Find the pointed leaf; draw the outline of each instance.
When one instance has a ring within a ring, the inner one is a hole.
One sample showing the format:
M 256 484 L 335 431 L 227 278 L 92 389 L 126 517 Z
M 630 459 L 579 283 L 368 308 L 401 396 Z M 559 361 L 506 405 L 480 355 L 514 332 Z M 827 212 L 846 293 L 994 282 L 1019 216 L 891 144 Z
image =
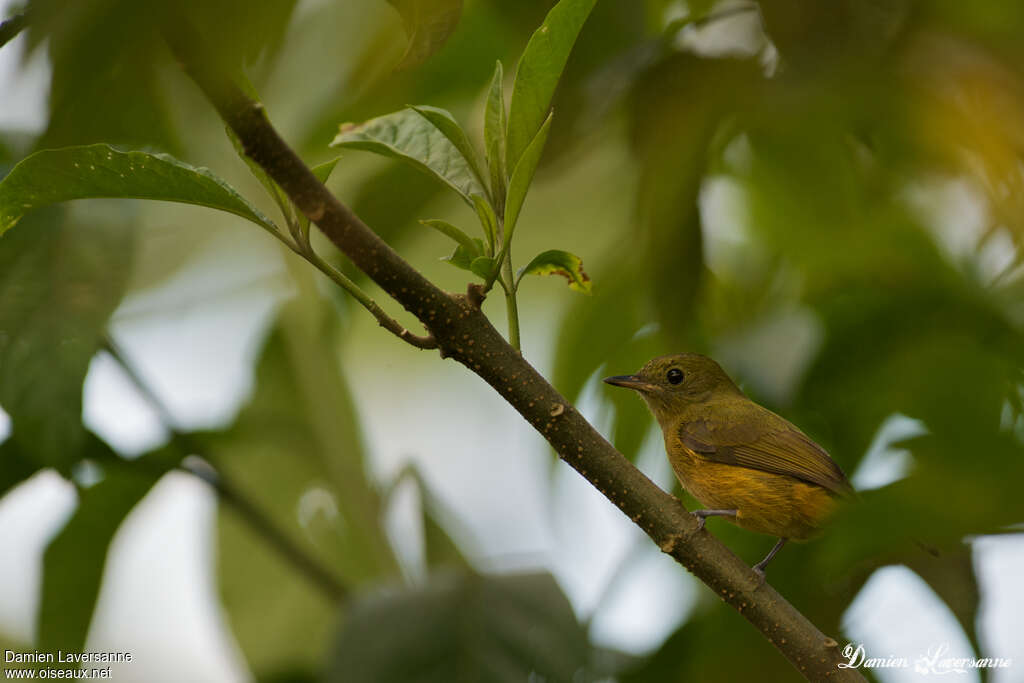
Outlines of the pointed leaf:
M 104 144 L 98 144 L 36 152 L 16 165 L 0 184 L 0 235 L 15 225 L 28 210 L 73 199 L 92 198 L 129 198 L 159 200 L 199 205 L 224 211 L 243 217 L 271 231 L 276 229 L 274 223 L 223 181 L 207 169 L 194 167 L 163 154 L 152 154 L 138 151 L 122 152 Z
M 525 151 L 517 164 L 510 180 L 504 214 L 505 244 L 510 243 L 519 215 L 531 182 L 543 151 L 549 133 L 552 116 L 549 115 L 535 137 Z
M 410 107 L 426 119 L 445 135 L 466 160 L 477 179 L 482 185 L 485 181 L 485 177 L 476 151 L 465 132 L 451 113 L 441 108 L 423 105 Z
M 485 147 L 489 170 L 492 196 L 499 207 L 503 207 L 507 181 L 507 174 L 505 162 L 505 141 L 507 124 L 504 97 L 504 80 L 502 63 L 497 61 L 486 104 L 484 133 Z
M 404 28 L 409 40 L 406 51 L 396 69 L 402 70 L 411 68 L 420 64 L 441 48 L 458 24 L 462 10 L 462 0 L 387 0 L 401 15 Z
M 592 283 L 582 267 L 582 262 L 579 257 L 567 251 L 555 250 L 549 250 L 537 255 L 529 264 L 519 271 L 519 280 L 525 275 L 559 275 L 566 278 L 571 289 L 585 293 L 590 294 L 592 290 Z
M 315 166 L 311 169 L 315 177 L 322 183 L 326 183 L 341 157 L 337 157 L 331 160 Z
M 412 109 L 405 109 L 372 119 L 361 124 L 344 124 L 330 146 L 338 148 L 361 149 L 401 160 L 445 183 L 457 192 L 471 207 L 473 203 L 469 196 L 473 194 L 485 195 L 485 190 L 478 180 L 469 163 L 445 134 L 421 114 Z
M 483 241 L 477 238 L 472 238 L 472 248 L 462 244 L 458 245 L 452 255 L 441 259 L 458 268 L 472 272 L 471 266 L 474 260 L 480 257 L 484 247 Z
M 471 251 L 477 248 L 473 241 L 467 234 L 457 227 L 446 221 L 438 219 L 428 219 L 419 221 L 426 226 L 431 227 L 454 240 Z
M 534 139 L 548 115 L 551 101 L 573 45 L 596 0 L 562 0 L 549 12 L 542 25 L 534 32 L 518 64 L 509 110 L 506 159 L 506 168 L 515 168 L 526 149 Z

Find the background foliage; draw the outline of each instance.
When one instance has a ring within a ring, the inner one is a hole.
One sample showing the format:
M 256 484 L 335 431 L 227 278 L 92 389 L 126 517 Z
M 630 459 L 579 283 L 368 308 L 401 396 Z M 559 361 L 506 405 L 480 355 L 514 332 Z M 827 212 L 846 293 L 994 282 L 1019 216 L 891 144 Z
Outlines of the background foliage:
M 795 421 L 830 451 L 847 473 L 855 472 L 885 422 L 897 414 L 919 421 L 904 477 L 868 492 L 817 542 L 787 548 L 772 565 L 771 582 L 825 632 L 842 634 L 844 612 L 876 568 L 904 563 L 948 604 L 978 655 L 994 655 L 976 629 L 980 591 L 971 560 L 973 536 L 1015 533 L 1024 517 L 1017 484 L 1024 479 L 1024 174 L 1024 46 L 1024 7 L 996 0 L 963 3 L 940 0 L 726 3 L 600 0 L 583 29 L 556 93 L 548 143 L 516 236 L 520 254 L 562 246 L 580 255 L 594 285 L 591 298 L 541 280 L 523 286 L 524 345 L 571 400 L 581 399 L 594 375 L 631 372 L 653 355 L 686 349 L 716 356 L 753 397 Z M 224 424 L 189 425 L 206 458 L 356 593 L 339 611 L 226 508 L 219 513 L 217 551 L 221 596 L 231 628 L 256 678 L 270 680 L 453 680 L 459 670 L 471 680 L 522 680 L 533 671 L 549 680 L 790 680 L 794 675 L 760 635 L 706 594 L 659 651 L 636 659 L 596 647 L 550 575 L 490 575 L 432 485 L 430 468 L 383 474 L 374 464 L 352 364 L 401 366 L 402 383 L 437 382 L 436 357 L 391 342 L 342 294 L 284 251 L 275 256 L 280 304 L 255 361 L 251 396 Z M 159 449 L 127 462 L 81 424 L 81 387 L 119 302 L 165 285 L 222 234 L 244 241 L 270 241 L 228 215 L 156 204 L 92 202 L 31 211 L 0 242 L 0 405 L 11 418 L 12 434 L 0 447 L 0 496 L 42 468 L 54 468 L 79 488 L 79 508 L 45 553 L 38 637 L 40 647 L 82 647 L 110 540 L 124 516 L 181 455 Z M 183 5 L 229 67 L 247 73 L 282 132 L 311 164 L 328 161 L 338 123 L 375 118 L 411 103 L 445 107 L 464 123 L 479 150 L 488 89 L 496 59 L 511 69 L 551 2 L 395 2 L 247 3 L 219 0 Z M 53 62 L 48 125 L 36 140 L 3 131 L 3 173 L 33 150 L 97 143 L 166 152 L 226 177 L 250 200 L 227 210 L 259 217 L 274 211 L 196 90 L 175 67 L 158 37 L 159 2 L 35 0 L 29 40 Z M 343 201 L 426 274 L 451 290 L 463 290 L 467 275 L 436 260 L 449 247 L 417 221 L 435 217 L 470 226 L 476 214 L 414 169 L 346 150 L 329 184 Z M 410 572 L 384 523 L 395 490 L 409 482 L 419 491 L 424 539 L 422 577 Z M 615 446 L 633 458 L 652 428 L 644 405 L 622 392 L 599 397 Z M 714 523 L 713 531 L 744 557 L 760 557 L 766 539 Z M 306 519 L 299 512 L 312 495 L 335 513 Z M 462 418 L 444 416 L 445 439 L 461 439 Z M 493 505 L 514 510 L 516 503 L 493 490 Z M 237 202 L 206 186 L 213 202 Z M 338 262 L 348 276 L 366 286 L 365 277 Z

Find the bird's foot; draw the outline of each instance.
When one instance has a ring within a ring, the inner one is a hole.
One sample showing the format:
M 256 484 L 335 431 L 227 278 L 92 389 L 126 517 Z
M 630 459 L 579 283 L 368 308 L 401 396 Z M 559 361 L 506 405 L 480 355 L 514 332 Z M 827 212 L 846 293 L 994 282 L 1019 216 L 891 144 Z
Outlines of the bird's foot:
M 715 516 L 734 517 L 737 515 L 738 511 L 735 509 L 704 509 L 694 511 L 692 514 L 698 518 L 698 531 L 703 529 L 705 525 L 707 517 Z
M 788 539 L 781 537 L 766 557 L 752 567 L 753 572 L 758 576 L 759 580 L 757 586 L 758 587 L 764 584 L 766 576 L 765 568 L 786 543 Z

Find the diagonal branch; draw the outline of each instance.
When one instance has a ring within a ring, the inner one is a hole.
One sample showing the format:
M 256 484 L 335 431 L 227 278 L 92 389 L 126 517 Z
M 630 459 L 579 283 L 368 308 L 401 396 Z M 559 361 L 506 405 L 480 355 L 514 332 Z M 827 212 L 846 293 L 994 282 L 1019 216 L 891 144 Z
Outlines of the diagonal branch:
M 442 356 L 454 358 L 489 383 L 549 442 L 563 460 L 578 471 L 669 554 L 754 625 L 809 680 L 864 681 L 856 670 L 836 667 L 842 660 L 837 642 L 821 633 L 811 622 L 767 584 L 762 584 L 748 566 L 711 535 L 698 529 L 697 522 L 675 498 L 661 490 L 608 443 L 493 327 L 479 308 L 482 289 L 472 284 L 466 295 L 447 293 L 425 278 L 330 193 L 272 127 L 259 103 L 248 98 L 216 64 L 192 26 L 171 19 L 164 33 L 173 53 L 243 144 L 244 150 L 280 185 L 295 205 L 356 265 L 405 308 L 418 317 L 437 341 Z

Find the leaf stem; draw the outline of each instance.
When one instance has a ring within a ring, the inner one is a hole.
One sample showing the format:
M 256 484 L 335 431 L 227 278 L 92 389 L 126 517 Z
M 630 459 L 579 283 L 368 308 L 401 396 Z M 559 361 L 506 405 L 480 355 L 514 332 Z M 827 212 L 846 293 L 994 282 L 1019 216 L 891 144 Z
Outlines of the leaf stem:
M 519 319 L 517 301 L 517 294 L 516 285 L 511 263 L 511 250 L 510 245 L 506 244 L 504 258 L 501 264 L 502 277 L 505 282 L 506 302 L 509 331 L 509 344 L 517 351 L 521 351 Z
M 409 344 L 420 349 L 437 349 L 437 341 L 432 335 L 420 336 L 414 334 L 389 315 L 365 292 L 353 281 L 332 265 L 325 261 L 310 248 L 293 249 L 300 255 L 353 297 L 368 311 L 375 317 L 381 326 Z

